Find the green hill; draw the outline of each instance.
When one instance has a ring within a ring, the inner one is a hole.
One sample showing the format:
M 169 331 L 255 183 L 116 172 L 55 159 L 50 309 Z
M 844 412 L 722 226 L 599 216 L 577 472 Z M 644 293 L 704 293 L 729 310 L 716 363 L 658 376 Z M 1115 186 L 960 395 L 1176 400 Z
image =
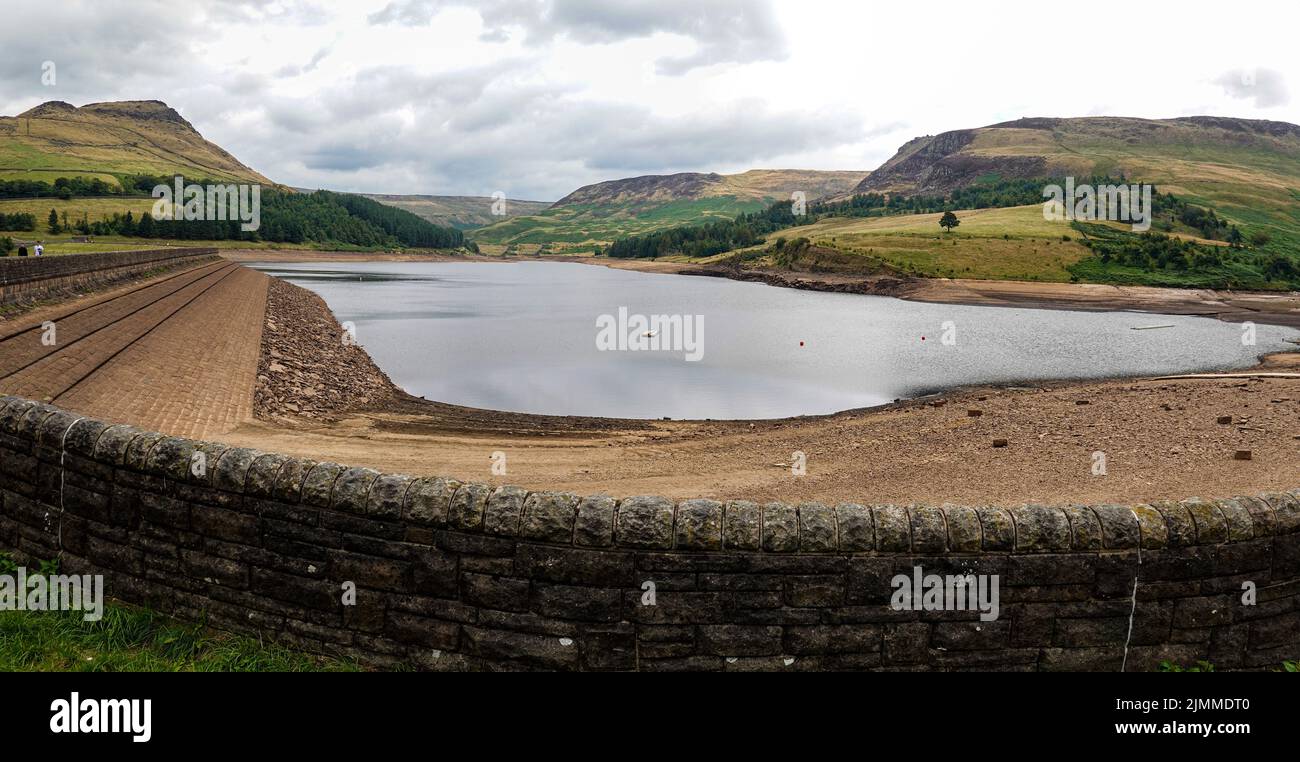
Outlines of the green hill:
M 238 161 L 234 156 L 204 138 L 174 110 L 159 101 L 132 101 L 88 104 L 79 108 L 57 100 L 37 106 L 15 117 L 0 117 L 0 180 L 39 180 L 52 183 L 57 177 L 97 177 L 120 187 L 127 176 L 136 174 L 167 175 L 178 173 L 190 177 L 272 184 L 270 180 Z
M 694 173 L 643 176 L 602 182 L 580 188 L 539 214 L 520 216 L 473 231 L 470 236 L 479 244 L 559 244 L 559 248 L 604 244 L 630 234 L 730 218 L 745 212 L 756 212 L 777 201 L 789 200 L 797 190 L 809 201 L 846 192 L 868 174 L 864 171 L 753 170 L 733 175 Z
M 1150 183 L 1191 203 L 1208 206 L 1249 233 L 1265 231 L 1281 251 L 1300 252 L 1300 126 L 1282 122 L 1201 116 L 1162 120 L 1107 117 L 1071 118 L 1034 118 L 916 138 L 843 197 L 864 193 L 940 194 L 992 177 L 1015 178 L 1122 176 L 1133 182 Z
M 436 224 L 452 227 L 464 231 L 484 226 L 515 217 L 541 213 L 553 204 L 548 202 L 506 199 L 504 205 L 498 207 L 494 198 L 481 196 L 392 195 L 388 194 L 358 194 L 387 205 L 403 209 Z M 499 209 L 499 214 L 494 214 L 494 208 Z

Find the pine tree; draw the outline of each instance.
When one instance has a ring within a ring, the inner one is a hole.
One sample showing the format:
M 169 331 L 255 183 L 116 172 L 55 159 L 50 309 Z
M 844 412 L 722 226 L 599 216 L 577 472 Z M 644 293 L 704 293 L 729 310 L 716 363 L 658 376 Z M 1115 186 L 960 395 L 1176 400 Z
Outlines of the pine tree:
M 56 209 L 51 209 L 48 218 L 48 223 L 49 233 L 52 235 L 58 235 L 62 232 L 62 228 L 60 224 L 58 215 Z

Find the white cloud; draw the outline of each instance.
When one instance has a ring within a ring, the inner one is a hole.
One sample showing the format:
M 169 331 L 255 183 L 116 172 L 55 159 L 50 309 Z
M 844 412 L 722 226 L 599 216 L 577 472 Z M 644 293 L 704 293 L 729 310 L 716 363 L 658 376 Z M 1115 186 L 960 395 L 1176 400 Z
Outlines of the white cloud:
M 21 22 L 0 29 L 0 113 L 14 114 L 44 101 L 164 100 L 211 139 L 277 181 L 294 185 L 396 193 L 483 193 L 504 189 L 511 197 L 558 198 L 582 184 L 628 175 L 681 171 L 735 171 L 764 166 L 873 169 L 911 137 L 1031 116 L 1078 116 L 1095 113 L 1159 118 L 1199 113 L 1300 122 L 1300 106 L 1287 96 L 1286 83 L 1300 80 L 1288 14 L 1261 0 L 1239 0 L 1228 14 L 1207 0 L 1188 0 L 1174 12 L 1157 4 L 1101 3 L 1070 11 L 1067 24 L 1032 0 L 1006 0 L 995 15 L 977 3 L 938 0 L 919 14 L 915 5 L 811 0 L 617 2 L 613 0 L 219 0 L 179 5 L 168 0 L 19 0 Z M 57 63 L 58 86 L 41 85 L 42 63 Z M 1118 29 L 1143 40 L 1137 48 L 1114 44 Z

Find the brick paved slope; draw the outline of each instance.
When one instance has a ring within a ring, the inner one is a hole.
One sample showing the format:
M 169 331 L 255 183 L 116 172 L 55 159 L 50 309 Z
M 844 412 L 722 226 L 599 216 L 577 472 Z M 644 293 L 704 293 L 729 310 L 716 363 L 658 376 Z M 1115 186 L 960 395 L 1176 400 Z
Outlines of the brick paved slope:
M 118 422 L 128 422 L 180 436 L 207 437 L 227 432 L 252 418 L 253 395 L 265 313 L 268 276 L 236 265 L 218 263 L 43 308 L 0 327 L 0 391 L 53 401 L 67 409 Z M 57 332 L 54 347 L 41 342 L 44 322 L 53 321 Z

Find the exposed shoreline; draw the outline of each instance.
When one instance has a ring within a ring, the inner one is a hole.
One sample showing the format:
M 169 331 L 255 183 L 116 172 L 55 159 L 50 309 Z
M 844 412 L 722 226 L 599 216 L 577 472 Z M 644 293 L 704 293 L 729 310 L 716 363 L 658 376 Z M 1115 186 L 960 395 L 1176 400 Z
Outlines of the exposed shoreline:
M 962 387 L 929 396 L 831 414 L 766 420 L 648 420 L 535 415 L 469 408 L 421 399 L 398 390 L 309 418 L 285 414 L 284 402 L 302 403 L 295 393 L 280 395 L 278 410 L 221 437 L 232 444 L 356 465 L 551 490 L 760 500 L 965 503 L 993 505 L 1087 502 L 1132 503 L 1199 496 L 1222 497 L 1280 488 L 1300 464 L 1300 353 L 1263 356 L 1255 370 L 1284 371 L 1279 377 L 1141 378 L 1049 381 Z M 273 299 L 268 315 L 312 357 L 312 343 L 337 339 L 320 328 L 321 320 L 337 321 L 321 300 L 305 300 L 297 318 L 281 313 Z M 808 475 L 792 476 L 789 464 L 794 452 L 807 454 Z M 274 385 L 282 389 L 306 388 L 297 370 Z M 1098 451 L 1108 460 L 1110 475 L 1098 476 L 1093 470 Z M 509 459 L 506 474 L 489 470 L 497 452 Z M 322 379 L 357 377 L 366 367 L 354 373 L 340 369 Z M 353 256 L 351 261 L 411 261 L 394 259 Z M 313 396 L 332 396 L 329 379 Z M 1237 450 L 1251 450 L 1252 460 L 1236 459 Z M 325 257 L 298 257 L 294 261 L 331 261 Z
M 1085 311 L 1124 311 L 1210 317 L 1230 322 L 1246 321 L 1300 328 L 1300 294 L 1293 292 L 1263 292 L 1038 282 L 940 279 L 791 272 L 760 268 L 740 270 L 713 265 L 652 260 L 618 260 L 605 258 L 561 256 L 503 258 L 498 256 L 353 252 L 229 250 L 220 253 L 231 261 L 300 263 L 315 262 L 569 262 L 643 272 L 729 278 L 793 289 L 886 296 L 912 301 L 949 304 Z

